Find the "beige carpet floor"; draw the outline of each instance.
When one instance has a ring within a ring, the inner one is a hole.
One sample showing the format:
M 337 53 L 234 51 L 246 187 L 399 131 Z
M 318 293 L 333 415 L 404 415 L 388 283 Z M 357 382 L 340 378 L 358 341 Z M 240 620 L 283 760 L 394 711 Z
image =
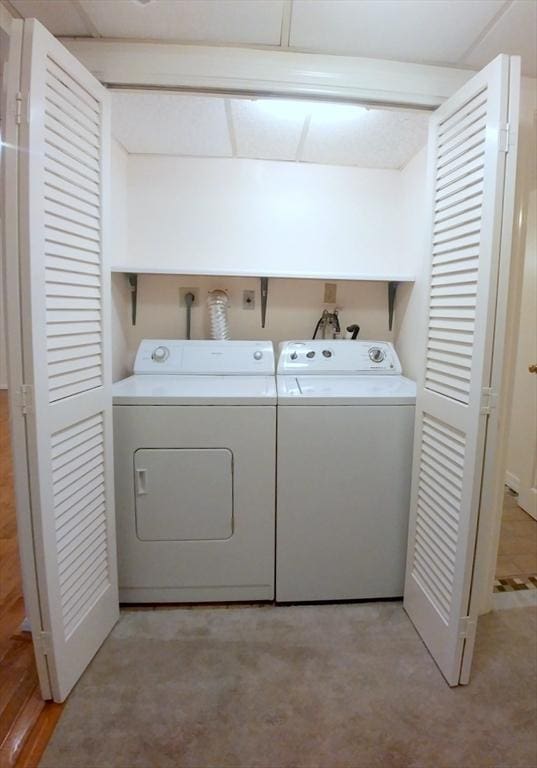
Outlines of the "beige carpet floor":
M 448 688 L 398 603 L 320 606 L 207 608 L 126 612 L 71 695 L 58 726 L 39 768 L 533 768 L 537 766 L 537 608 L 523 608 L 491 613 L 480 621 L 472 682 L 468 687 Z

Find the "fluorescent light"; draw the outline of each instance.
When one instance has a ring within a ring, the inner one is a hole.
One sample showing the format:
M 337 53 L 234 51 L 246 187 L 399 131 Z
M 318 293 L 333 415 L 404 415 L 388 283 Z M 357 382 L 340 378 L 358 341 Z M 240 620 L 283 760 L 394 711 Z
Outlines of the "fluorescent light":
M 255 102 L 260 110 L 280 119 L 303 119 L 309 115 L 313 118 L 325 122 L 338 122 L 359 119 L 368 109 L 359 105 L 326 102 L 306 101 L 287 99 L 274 99 L 260 99 Z

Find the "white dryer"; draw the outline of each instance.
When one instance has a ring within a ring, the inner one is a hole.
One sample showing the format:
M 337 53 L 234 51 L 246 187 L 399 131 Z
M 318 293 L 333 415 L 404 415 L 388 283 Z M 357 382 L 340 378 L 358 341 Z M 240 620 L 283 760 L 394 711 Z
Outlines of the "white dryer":
M 276 395 L 273 348 L 271 342 L 223 341 L 142 340 L 134 365 L 134 375 L 113 385 L 115 448 L 115 471 L 120 601 L 125 602 L 191 602 L 249 600 L 271 600 L 274 596 L 275 459 Z
M 289 341 L 281 344 L 278 366 L 277 512 L 276 600 L 280 602 L 327 601 L 397 597 L 403 594 L 410 494 L 415 396 L 415 383 L 401 375 L 401 366 L 393 346 L 386 342 L 328 341 Z

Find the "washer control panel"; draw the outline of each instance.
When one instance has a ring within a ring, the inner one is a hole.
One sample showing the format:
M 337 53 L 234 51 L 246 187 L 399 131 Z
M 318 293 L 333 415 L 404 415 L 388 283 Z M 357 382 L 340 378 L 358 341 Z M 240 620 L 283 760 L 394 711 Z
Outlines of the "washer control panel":
M 280 343 L 277 371 L 280 374 L 334 374 L 342 375 L 362 374 L 401 374 L 401 367 L 399 359 L 392 344 L 384 341 L 346 340 L 295 340 Z
M 368 351 L 369 359 L 374 363 L 380 364 L 384 361 L 386 357 L 386 353 L 382 348 L 377 346 L 372 346 Z
M 147 339 L 140 342 L 135 361 L 134 374 L 219 375 L 273 375 L 275 368 L 274 352 L 272 342 L 262 341 L 168 340 L 156 339 Z

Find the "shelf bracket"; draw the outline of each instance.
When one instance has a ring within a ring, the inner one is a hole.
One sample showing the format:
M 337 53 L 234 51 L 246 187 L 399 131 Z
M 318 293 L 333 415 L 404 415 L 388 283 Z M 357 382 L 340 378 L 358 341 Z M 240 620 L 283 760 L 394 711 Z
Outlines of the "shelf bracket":
M 129 283 L 131 294 L 131 321 L 133 326 L 136 326 L 137 310 L 138 286 L 138 275 L 134 273 L 128 273 L 127 278 Z
M 397 290 L 399 283 L 395 281 L 390 281 L 388 284 L 388 322 L 389 330 L 392 330 L 393 323 L 394 309 Z
M 261 327 L 265 329 L 266 315 L 268 295 L 268 277 L 261 277 L 260 280 L 261 306 Z

